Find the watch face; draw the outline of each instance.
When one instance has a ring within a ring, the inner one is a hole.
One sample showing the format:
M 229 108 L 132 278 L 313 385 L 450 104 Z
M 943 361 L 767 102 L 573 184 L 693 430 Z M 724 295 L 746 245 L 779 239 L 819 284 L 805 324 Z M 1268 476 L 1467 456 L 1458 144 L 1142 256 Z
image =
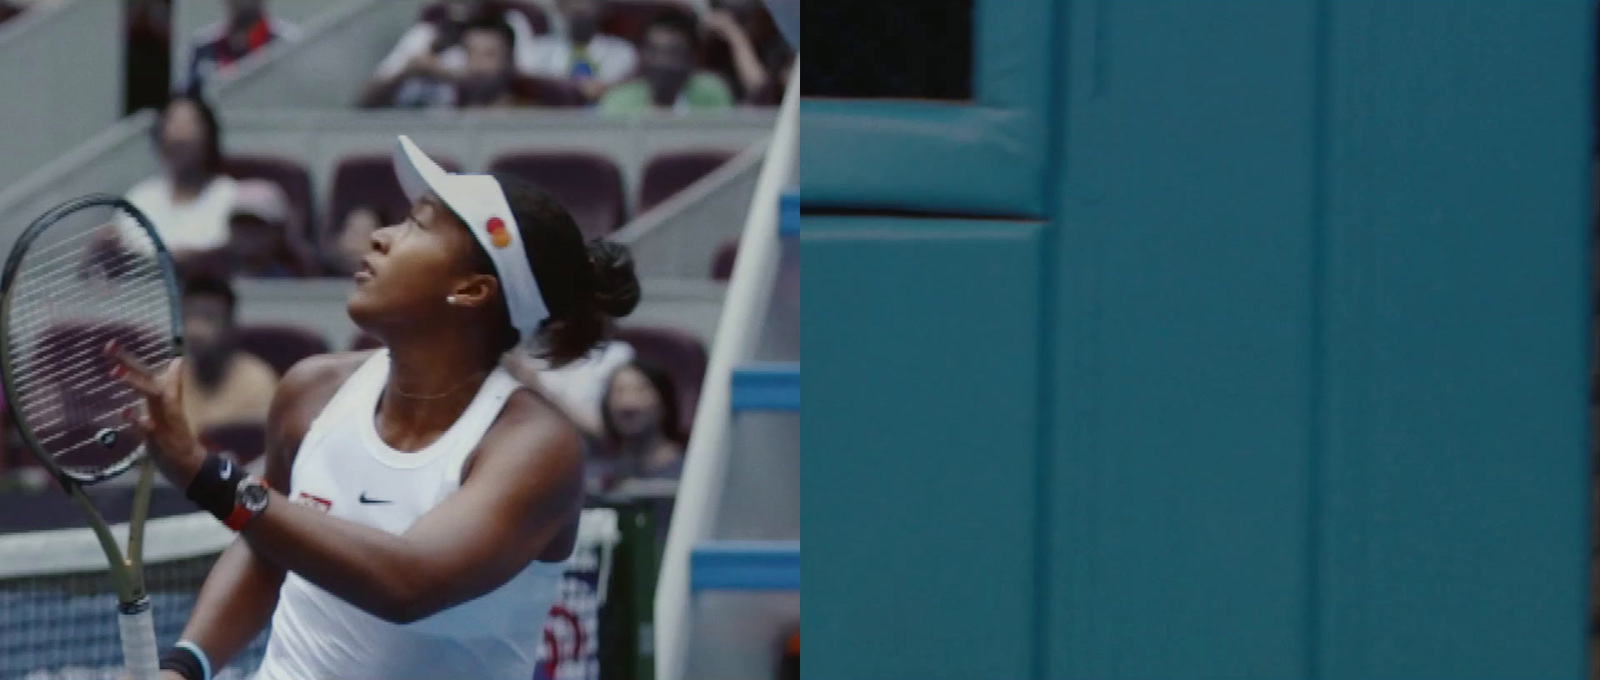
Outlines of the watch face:
M 265 506 L 269 496 L 269 491 L 265 486 L 252 480 L 242 485 L 239 490 L 239 503 L 248 510 L 259 513 Z

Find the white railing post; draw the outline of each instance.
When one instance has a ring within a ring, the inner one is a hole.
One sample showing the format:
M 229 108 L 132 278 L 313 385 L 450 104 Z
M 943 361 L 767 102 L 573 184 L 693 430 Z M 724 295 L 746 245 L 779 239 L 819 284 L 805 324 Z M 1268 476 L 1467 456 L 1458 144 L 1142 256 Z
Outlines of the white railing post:
M 690 622 L 689 555 L 694 545 L 709 537 L 720 504 L 729 453 L 731 414 L 731 377 L 733 369 L 754 355 L 779 263 L 779 199 L 794 179 L 798 141 L 799 87 L 798 57 L 764 164 L 757 182 L 706 371 L 656 589 L 654 627 L 656 680 L 681 680 L 686 668 Z

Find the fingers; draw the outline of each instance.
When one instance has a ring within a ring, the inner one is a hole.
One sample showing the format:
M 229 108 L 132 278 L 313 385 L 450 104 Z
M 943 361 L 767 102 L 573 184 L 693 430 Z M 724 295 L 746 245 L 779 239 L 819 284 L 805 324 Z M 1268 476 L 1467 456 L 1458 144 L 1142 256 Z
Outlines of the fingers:
M 120 344 L 113 340 L 107 343 L 103 353 L 114 361 L 110 371 L 112 377 L 121 380 L 138 392 L 148 397 L 158 397 L 163 394 L 163 390 L 140 360 L 131 354 L 121 349 Z

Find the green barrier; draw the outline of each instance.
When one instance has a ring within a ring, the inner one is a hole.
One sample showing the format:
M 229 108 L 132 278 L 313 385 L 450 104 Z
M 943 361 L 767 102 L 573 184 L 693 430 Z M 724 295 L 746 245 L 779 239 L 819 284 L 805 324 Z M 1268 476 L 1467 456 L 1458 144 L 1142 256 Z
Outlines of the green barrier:
M 676 482 L 669 480 L 642 480 L 623 484 L 616 492 L 591 497 L 588 506 L 610 508 L 617 512 L 621 539 L 614 552 L 606 601 L 600 612 L 600 677 L 604 680 L 654 680 L 654 651 L 653 610 L 656 584 L 665 535 L 663 519 L 670 516 L 670 506 L 676 491 Z

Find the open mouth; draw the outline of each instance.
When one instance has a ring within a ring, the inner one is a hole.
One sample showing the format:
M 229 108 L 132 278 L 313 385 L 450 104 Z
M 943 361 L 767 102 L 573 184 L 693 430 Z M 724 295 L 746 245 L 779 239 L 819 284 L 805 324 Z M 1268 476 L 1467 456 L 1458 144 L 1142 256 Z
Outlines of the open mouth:
M 370 264 L 363 260 L 358 270 L 354 275 L 354 279 L 358 282 L 363 282 L 372 279 L 375 273 Z

